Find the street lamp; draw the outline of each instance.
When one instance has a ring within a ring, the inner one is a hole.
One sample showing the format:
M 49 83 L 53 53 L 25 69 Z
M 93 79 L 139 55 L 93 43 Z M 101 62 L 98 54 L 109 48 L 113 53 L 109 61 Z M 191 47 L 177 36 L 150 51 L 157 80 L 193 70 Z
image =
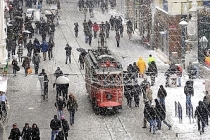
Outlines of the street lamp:
M 87 11 L 88 10 L 86 6 L 84 6 L 83 10 L 84 14 L 84 18 L 86 21 L 86 17 Z
M 181 49 L 181 55 L 182 63 L 184 63 L 185 59 L 186 43 L 185 45 L 186 35 L 186 26 L 189 24 L 184 20 L 182 20 L 179 24 L 181 27 L 182 31 L 182 35 L 181 46 L 182 44 Z

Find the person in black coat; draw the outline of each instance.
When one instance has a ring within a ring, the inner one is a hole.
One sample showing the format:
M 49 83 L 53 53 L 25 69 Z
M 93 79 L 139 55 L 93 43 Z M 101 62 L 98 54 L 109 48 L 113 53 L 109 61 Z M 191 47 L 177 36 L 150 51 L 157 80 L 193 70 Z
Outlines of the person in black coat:
M 165 98 L 167 95 L 167 93 L 163 86 L 164 85 L 160 85 L 160 87 L 158 91 L 157 96 L 160 100 L 160 103 L 165 106 Z
M 61 121 L 64 134 L 65 140 L 67 140 L 68 134 L 69 129 L 70 131 L 69 125 L 67 121 L 64 116 L 61 116 Z
M 124 95 L 127 100 L 127 103 L 128 107 L 131 107 L 132 99 L 133 95 L 132 92 L 132 88 L 134 88 L 130 85 L 127 85 L 123 88 L 125 88 Z
M 32 125 L 31 134 L 32 140 L 40 140 L 40 133 L 39 129 L 35 123 Z
M 16 122 L 15 124 L 14 122 L 13 127 L 10 132 L 10 134 L 8 138 L 8 140 L 19 140 L 19 139 L 21 135 L 21 131 L 20 133 L 19 127 L 18 129 Z
M 201 124 L 202 126 L 202 130 L 201 130 L 204 134 L 204 129 L 206 124 L 205 119 L 208 114 L 206 110 L 203 105 L 203 102 L 201 101 L 199 101 L 198 106 L 196 108 L 195 113 L 195 117 L 194 115 L 195 119 L 197 116 L 197 123 L 199 132 L 201 128 Z
M 25 126 L 23 127 L 22 134 L 21 133 L 23 140 L 31 140 L 31 128 L 28 123 L 25 123 Z
M 155 107 L 156 106 L 155 110 L 156 108 L 157 118 L 157 124 L 158 130 L 161 130 L 161 123 L 163 120 L 163 123 L 169 127 L 169 131 L 170 130 L 172 126 L 165 121 L 166 114 L 166 110 L 164 105 L 162 105 L 156 98 L 155 100 L 155 105 L 156 103 Z
M 147 128 L 147 120 L 149 123 L 149 115 L 150 105 L 148 101 L 146 102 L 145 103 L 144 111 L 143 114 L 144 112 L 144 116 L 143 127 L 141 128 Z
M 149 70 L 145 73 L 149 74 L 147 75 L 150 76 L 151 80 L 151 86 L 153 86 L 155 82 L 155 77 L 157 74 L 157 67 L 155 61 L 152 61 L 149 66 L 148 69 Z
M 150 131 L 151 133 L 153 129 L 153 134 L 156 134 L 156 125 L 157 113 L 155 107 L 155 106 L 156 105 L 152 104 L 149 110 L 149 119 L 150 127 Z
M 184 92 L 186 96 L 186 104 L 187 106 L 191 106 L 191 96 L 194 96 L 194 92 L 193 83 L 192 82 L 194 81 L 186 81 L 185 87 L 184 88 Z
M 63 114 L 63 110 L 66 106 L 66 102 L 63 100 L 62 96 L 59 96 L 59 98 L 55 103 L 55 107 L 57 108 L 59 116 L 60 118 Z
M 139 107 L 139 103 L 140 99 L 139 96 L 141 92 L 141 89 L 139 85 L 138 84 L 133 86 L 133 91 L 134 97 L 135 107 Z
M 56 134 L 57 136 L 59 132 L 59 128 L 61 128 L 61 122 L 57 117 L 57 115 L 54 115 L 54 118 L 51 120 L 50 125 L 51 130 L 52 128 L 51 136 L 51 140 L 54 140 L 55 136 Z

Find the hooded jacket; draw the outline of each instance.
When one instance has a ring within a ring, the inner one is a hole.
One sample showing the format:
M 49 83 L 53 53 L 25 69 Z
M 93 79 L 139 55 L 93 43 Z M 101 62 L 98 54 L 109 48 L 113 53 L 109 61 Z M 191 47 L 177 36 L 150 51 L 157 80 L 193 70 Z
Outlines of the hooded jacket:
M 140 73 L 143 74 L 145 72 L 146 68 L 146 64 L 144 60 L 143 61 L 142 57 L 139 57 L 139 59 L 137 63 L 138 68 L 140 69 Z

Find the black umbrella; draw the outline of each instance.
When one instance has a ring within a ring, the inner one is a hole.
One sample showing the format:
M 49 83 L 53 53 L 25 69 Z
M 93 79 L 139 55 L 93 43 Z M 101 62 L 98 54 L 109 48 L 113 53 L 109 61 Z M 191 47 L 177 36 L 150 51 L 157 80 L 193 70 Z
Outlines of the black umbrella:
M 83 53 L 87 53 L 85 49 L 83 48 L 77 48 L 76 50 L 79 52 Z

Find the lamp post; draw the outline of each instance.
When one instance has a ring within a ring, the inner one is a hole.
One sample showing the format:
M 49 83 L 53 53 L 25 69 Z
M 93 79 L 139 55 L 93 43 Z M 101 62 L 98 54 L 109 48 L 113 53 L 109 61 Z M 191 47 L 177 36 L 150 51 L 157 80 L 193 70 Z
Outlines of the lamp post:
M 181 27 L 181 33 L 182 31 L 181 36 L 181 60 L 183 64 L 185 61 L 185 56 L 186 46 L 185 42 L 186 38 L 186 26 L 189 24 L 184 20 L 182 20 L 179 24 Z
M 86 6 L 85 5 L 83 9 L 84 15 L 84 20 L 86 20 L 87 10 L 88 10 Z

